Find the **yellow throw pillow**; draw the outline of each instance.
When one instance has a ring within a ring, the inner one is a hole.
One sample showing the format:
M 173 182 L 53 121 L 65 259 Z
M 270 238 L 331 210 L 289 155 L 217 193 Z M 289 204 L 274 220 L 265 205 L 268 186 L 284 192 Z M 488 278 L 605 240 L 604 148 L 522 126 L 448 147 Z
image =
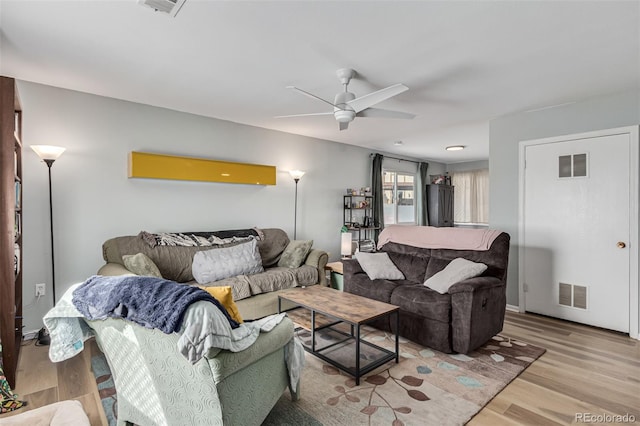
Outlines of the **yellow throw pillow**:
M 225 308 L 228 312 L 232 319 L 239 323 L 243 322 L 241 315 L 233 299 L 231 286 L 218 286 L 208 287 L 198 286 L 206 291 L 219 301 Z

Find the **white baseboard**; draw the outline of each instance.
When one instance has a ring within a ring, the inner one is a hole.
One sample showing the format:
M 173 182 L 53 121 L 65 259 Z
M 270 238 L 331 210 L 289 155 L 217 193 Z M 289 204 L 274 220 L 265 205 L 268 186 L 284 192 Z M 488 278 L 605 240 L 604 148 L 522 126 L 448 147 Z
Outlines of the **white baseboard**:
M 506 307 L 506 311 L 515 312 L 520 312 L 519 307 L 520 306 L 507 304 Z
M 37 338 L 39 330 L 33 330 L 31 331 L 23 332 L 23 340 L 32 340 L 36 338 Z

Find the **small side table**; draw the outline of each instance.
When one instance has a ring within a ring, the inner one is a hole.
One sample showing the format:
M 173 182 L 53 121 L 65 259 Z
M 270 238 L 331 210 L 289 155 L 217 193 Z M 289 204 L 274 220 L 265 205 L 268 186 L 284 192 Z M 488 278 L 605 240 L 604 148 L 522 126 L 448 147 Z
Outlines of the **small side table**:
M 338 290 L 343 291 L 343 266 L 342 262 L 339 261 L 335 262 L 327 263 L 325 267 L 325 271 L 329 271 L 330 275 L 330 283 L 331 287 Z

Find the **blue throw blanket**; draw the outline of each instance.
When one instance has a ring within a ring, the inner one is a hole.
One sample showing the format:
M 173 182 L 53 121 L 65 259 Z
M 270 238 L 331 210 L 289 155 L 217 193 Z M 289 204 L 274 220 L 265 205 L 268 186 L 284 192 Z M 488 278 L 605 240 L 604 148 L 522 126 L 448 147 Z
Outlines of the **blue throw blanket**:
M 178 283 L 160 278 L 145 276 L 92 276 L 74 291 L 72 300 L 77 310 L 90 320 L 103 319 L 110 317 L 121 318 L 129 320 L 148 328 L 156 328 L 168 334 L 175 332 L 180 329 L 185 311 L 192 303 L 203 300 L 212 302 L 221 310 L 228 320 L 232 328 L 236 328 L 240 325 L 231 318 L 227 311 L 218 300 L 202 289 L 192 286 Z

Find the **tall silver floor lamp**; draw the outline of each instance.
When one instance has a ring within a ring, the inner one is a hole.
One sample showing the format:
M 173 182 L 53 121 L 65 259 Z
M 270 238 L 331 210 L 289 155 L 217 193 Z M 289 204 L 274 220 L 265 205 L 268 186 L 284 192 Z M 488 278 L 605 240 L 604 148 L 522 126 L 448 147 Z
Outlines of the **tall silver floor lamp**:
M 30 147 L 34 150 L 41 160 L 43 160 L 48 167 L 49 198 L 50 226 L 51 255 L 52 277 L 52 288 L 53 306 L 55 306 L 56 301 L 55 272 L 54 249 L 53 219 L 52 204 L 51 168 L 53 164 L 62 154 L 65 150 L 65 148 L 55 146 L 41 145 L 33 145 Z
M 294 230 L 293 239 L 296 240 L 297 232 L 297 197 L 298 183 L 299 181 L 305 173 L 304 171 L 298 170 L 291 170 L 289 172 L 292 178 L 294 179 L 295 183 L 295 191 L 294 214 Z

